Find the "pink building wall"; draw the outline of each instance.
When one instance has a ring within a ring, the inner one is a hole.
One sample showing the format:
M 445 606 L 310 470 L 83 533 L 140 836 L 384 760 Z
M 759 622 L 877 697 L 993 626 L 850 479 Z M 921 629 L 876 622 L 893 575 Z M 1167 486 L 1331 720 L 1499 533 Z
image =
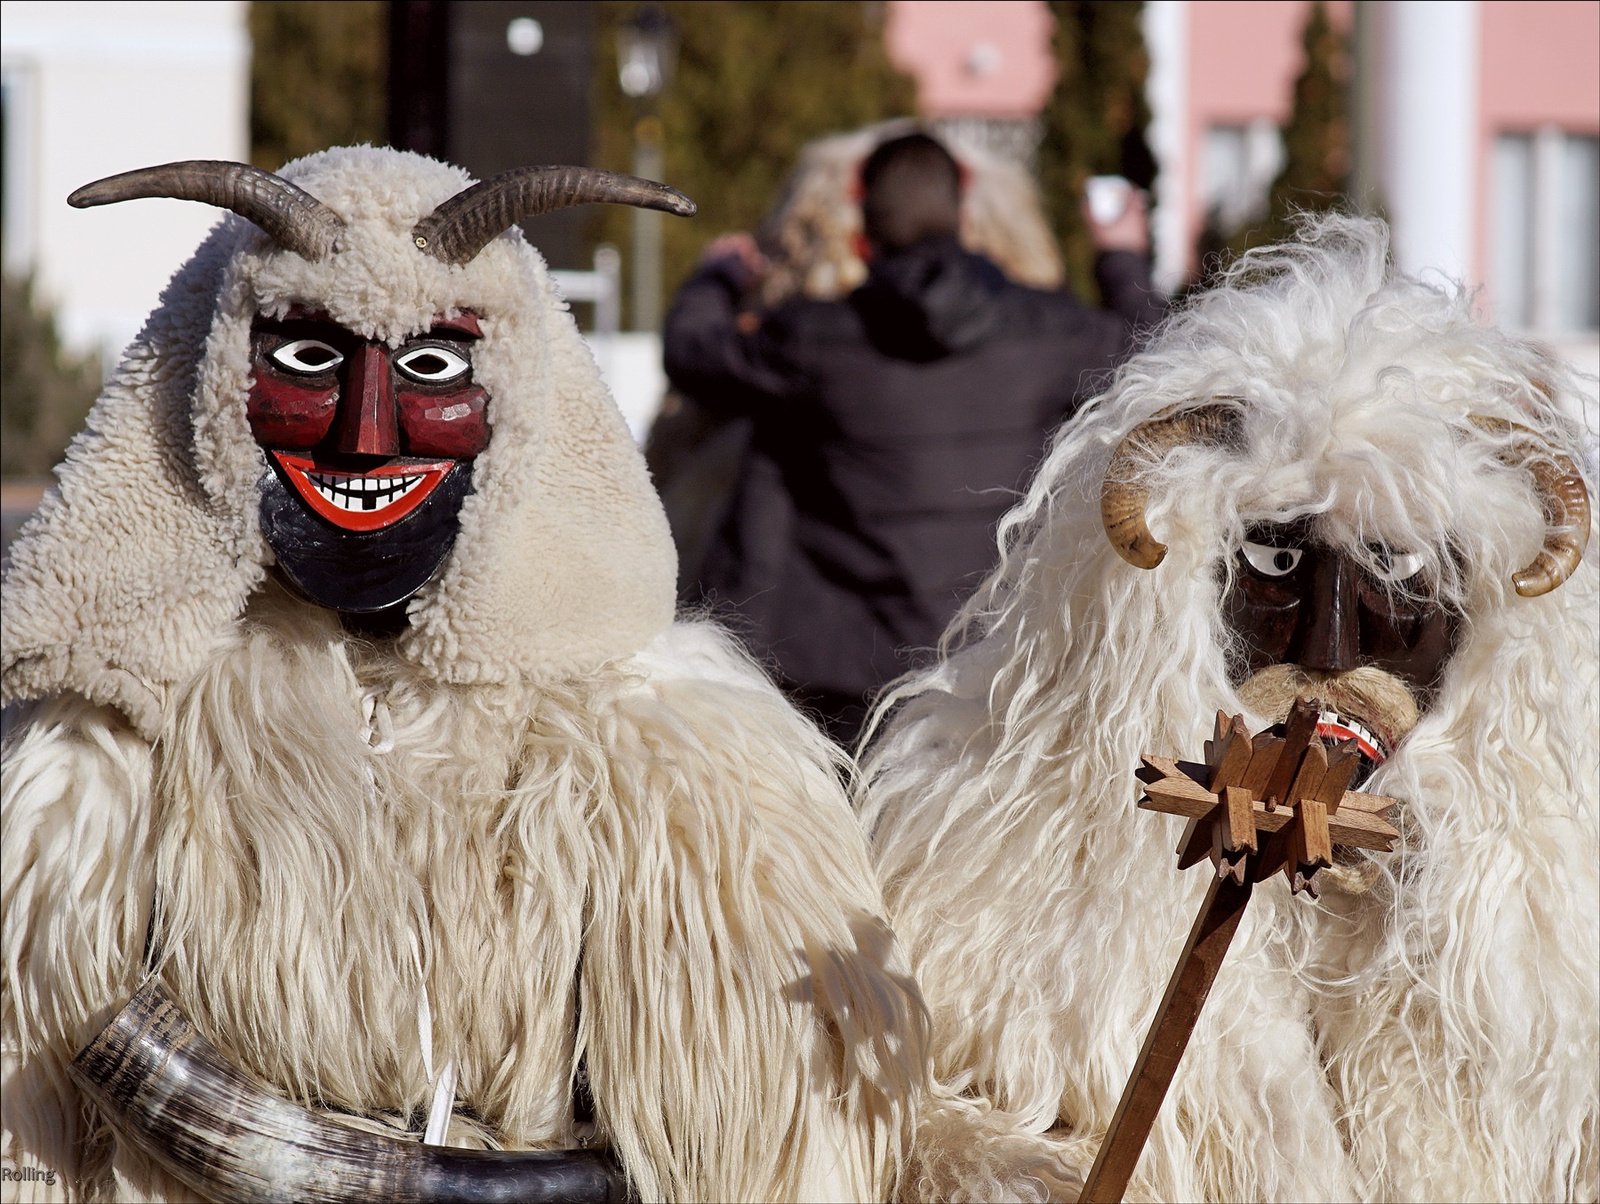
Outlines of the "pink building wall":
M 1050 42 L 1054 21 L 1044 0 L 890 0 L 886 15 L 885 42 L 892 62 L 917 79 L 919 108 L 926 117 L 971 116 L 993 118 L 1027 118 L 1039 112 L 1054 85 L 1056 70 Z
M 1205 0 L 1189 5 L 1189 58 L 1190 126 L 1195 135 L 1202 135 L 1206 126 L 1215 123 L 1240 124 L 1256 118 L 1267 118 L 1280 125 L 1289 117 L 1294 82 L 1304 65 L 1300 42 L 1312 0 Z M 1352 0 L 1336 0 L 1328 5 L 1330 18 L 1337 29 L 1349 29 Z
M 1564 0 L 1480 0 L 1481 93 L 1484 129 L 1533 131 L 1538 125 L 1553 123 L 1573 133 L 1600 133 L 1600 3 Z
M 1290 115 L 1294 84 L 1305 65 L 1301 39 L 1313 0 L 1199 0 L 1188 5 L 1187 103 L 1186 114 L 1188 152 L 1184 159 L 1187 180 L 1181 194 L 1187 199 L 1185 223 L 1189 270 L 1195 270 L 1194 246 L 1207 217 L 1202 190 L 1206 130 L 1216 125 L 1241 126 L 1261 118 L 1281 127 Z M 1331 22 L 1340 30 L 1349 30 L 1352 18 L 1352 0 L 1333 0 L 1327 5 Z
M 1486 279 L 1491 258 L 1492 153 L 1495 136 L 1504 133 L 1533 133 L 1546 124 L 1559 127 L 1568 134 L 1600 135 L 1600 4 L 1582 0 L 1479 0 L 1480 101 L 1475 226 L 1476 280 Z
M 886 16 L 885 40 L 892 62 L 918 79 L 919 109 L 929 117 L 960 116 L 1023 118 L 1038 113 L 1054 84 L 1055 68 L 1050 43 L 1053 21 L 1044 0 L 890 0 Z

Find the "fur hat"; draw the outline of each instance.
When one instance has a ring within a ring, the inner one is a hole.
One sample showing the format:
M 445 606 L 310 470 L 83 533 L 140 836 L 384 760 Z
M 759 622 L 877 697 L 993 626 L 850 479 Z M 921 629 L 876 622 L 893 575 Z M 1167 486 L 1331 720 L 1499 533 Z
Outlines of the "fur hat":
M 325 151 L 297 161 L 278 173 L 332 208 L 347 224 L 336 250 L 315 264 L 282 247 L 241 217 L 226 217 L 174 277 L 99 398 L 43 505 L 12 549 L 0 646 L 4 703 L 71 690 L 122 710 L 146 736 L 154 737 L 168 688 L 195 673 L 239 619 L 274 559 L 258 524 L 258 489 L 269 467 L 247 424 L 251 324 L 257 313 L 281 318 L 293 304 L 314 306 L 356 334 L 397 345 L 441 314 L 475 311 L 485 334 L 474 355 L 477 380 L 489 391 L 490 446 L 476 458 L 454 548 L 441 573 L 412 599 L 398 653 L 440 680 L 471 684 L 568 675 L 640 649 L 672 622 L 676 553 L 642 459 L 538 253 L 512 227 L 462 267 L 420 253 L 411 237 L 414 224 L 471 182 L 464 171 L 409 153 L 359 146 Z

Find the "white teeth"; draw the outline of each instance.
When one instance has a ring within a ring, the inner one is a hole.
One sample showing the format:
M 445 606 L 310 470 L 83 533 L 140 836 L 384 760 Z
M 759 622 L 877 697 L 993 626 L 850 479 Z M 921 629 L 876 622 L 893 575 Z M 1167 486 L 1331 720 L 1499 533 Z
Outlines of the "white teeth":
M 1387 755 L 1388 750 L 1385 744 L 1359 722 L 1333 711 L 1326 710 L 1319 713 L 1319 723 L 1333 725 L 1350 732 L 1379 752 L 1380 755 Z
M 354 477 L 312 473 L 307 473 L 308 478 L 320 496 L 338 508 L 347 511 L 372 511 L 386 508 L 404 498 L 420 485 L 424 479 L 423 474 L 389 477 Z

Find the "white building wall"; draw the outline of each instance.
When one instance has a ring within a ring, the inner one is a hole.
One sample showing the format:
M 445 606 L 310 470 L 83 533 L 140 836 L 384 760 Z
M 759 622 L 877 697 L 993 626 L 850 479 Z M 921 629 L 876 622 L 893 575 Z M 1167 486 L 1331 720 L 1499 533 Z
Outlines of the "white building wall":
M 0 5 L 0 51 L 6 86 L 5 256 L 7 271 L 34 269 L 40 295 L 57 305 L 63 338 L 75 349 L 115 354 L 136 332 L 166 281 L 219 219 L 217 210 L 199 204 L 153 199 L 82 211 L 67 207 L 66 195 L 88 181 L 121 171 L 182 159 L 247 160 L 250 48 L 244 0 L 97 2 L 89 0 L 5 0 Z
M 1143 10 L 1142 25 L 1150 66 L 1146 84 L 1146 98 L 1152 114 L 1146 137 L 1158 165 L 1152 225 L 1153 277 L 1157 287 L 1169 293 L 1181 286 L 1188 271 L 1189 245 L 1187 184 L 1190 158 L 1196 149 L 1189 146 L 1189 115 L 1187 105 L 1189 40 L 1187 0 L 1147 0 Z

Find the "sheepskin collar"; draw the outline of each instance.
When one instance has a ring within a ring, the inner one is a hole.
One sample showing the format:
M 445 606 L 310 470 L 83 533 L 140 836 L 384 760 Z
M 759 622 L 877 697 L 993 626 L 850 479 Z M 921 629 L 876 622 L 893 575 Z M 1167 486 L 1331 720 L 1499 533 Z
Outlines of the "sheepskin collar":
M 454 547 L 440 573 L 412 599 L 395 652 L 442 682 L 503 683 L 580 674 L 644 646 L 671 622 L 675 558 L 668 529 L 641 458 L 541 260 L 513 227 L 464 266 L 450 266 L 417 251 L 410 232 L 418 220 L 471 182 L 463 171 L 416 155 L 361 146 L 322 152 L 291 164 L 279 173 L 333 208 L 348 223 L 337 250 L 315 265 L 282 248 L 241 218 L 226 217 L 173 279 L 103 391 L 38 514 L 15 545 L 4 584 L 3 695 L 5 702 L 71 690 L 121 709 L 150 738 L 158 730 L 167 691 L 196 673 L 235 626 L 273 561 L 259 522 L 260 489 L 272 473 L 249 428 L 250 327 L 257 314 L 281 319 L 293 306 L 314 307 L 351 332 L 392 345 L 428 328 L 435 315 L 473 311 L 483 327 L 474 372 L 491 396 L 489 446 L 476 459 Z

